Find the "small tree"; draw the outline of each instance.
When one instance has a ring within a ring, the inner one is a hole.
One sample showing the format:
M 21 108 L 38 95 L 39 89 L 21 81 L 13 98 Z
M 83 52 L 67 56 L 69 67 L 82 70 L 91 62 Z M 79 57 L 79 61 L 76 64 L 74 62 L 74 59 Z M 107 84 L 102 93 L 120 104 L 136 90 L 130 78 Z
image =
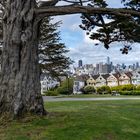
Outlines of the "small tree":
M 60 87 L 57 88 L 57 92 L 60 94 L 63 94 L 68 95 L 73 93 L 73 78 L 68 78 L 62 82 Z

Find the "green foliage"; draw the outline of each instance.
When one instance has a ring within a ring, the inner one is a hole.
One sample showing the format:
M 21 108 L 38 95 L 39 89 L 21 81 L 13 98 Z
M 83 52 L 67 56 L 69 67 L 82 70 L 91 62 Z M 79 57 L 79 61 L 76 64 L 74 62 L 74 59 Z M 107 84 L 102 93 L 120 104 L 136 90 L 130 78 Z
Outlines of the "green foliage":
M 113 86 L 115 87 L 111 87 L 111 91 L 120 91 L 121 90 L 121 86 Z
M 100 94 L 111 94 L 111 90 L 109 86 L 103 86 L 101 87 L 97 87 L 97 93 Z
M 46 96 L 58 96 L 59 95 L 57 91 L 55 90 L 51 90 L 44 92 L 43 95 Z
M 140 85 L 138 85 L 137 87 L 136 85 L 136 90 L 140 91 Z
M 135 17 L 128 18 L 127 16 L 113 15 L 109 14 L 105 14 L 104 16 L 101 14 L 96 14 L 93 16 L 94 15 L 87 17 L 89 18 L 84 18 L 87 16 L 82 16 L 82 25 L 80 25 L 81 28 L 87 32 L 87 34 L 88 34 L 92 35 L 89 37 L 94 40 L 95 39 L 99 40 L 100 42 L 104 43 L 104 47 L 107 49 L 109 48 L 111 43 L 114 42 L 118 41 L 123 43 L 124 45 L 122 49 L 119 50 L 122 51 L 122 54 L 127 54 L 128 52 L 128 51 L 132 50 L 131 43 L 136 42 L 140 42 L 140 18 L 138 17 L 133 18 Z M 122 0 L 122 4 L 124 5 L 124 10 L 125 12 L 125 8 L 136 12 L 140 11 L 140 2 L 137 0 Z M 102 0 L 95 0 L 88 5 L 92 7 L 107 7 L 108 3 L 106 1 Z M 105 18 L 109 19 L 110 20 L 109 24 L 105 22 Z M 97 27 L 101 27 L 95 31 L 97 32 L 93 32 L 93 29 Z M 96 23 L 92 24 L 90 23 L 89 19 L 94 21 Z M 124 44 L 124 41 L 128 42 Z M 104 13 L 103 11 L 102 13 Z M 96 45 L 98 45 L 97 43 Z M 101 23 L 103 24 L 100 24 Z
M 96 92 L 95 88 L 93 87 L 95 86 L 86 86 L 84 89 L 84 94 L 91 94 Z
M 140 95 L 140 91 L 120 91 L 120 93 L 119 91 L 120 95 Z
M 131 84 L 127 84 L 129 85 L 122 85 L 111 87 L 111 91 L 131 91 L 136 89 L 136 86 Z
M 129 85 L 122 85 L 121 88 L 122 91 L 131 91 L 135 89 L 135 86 L 131 84 L 127 84 Z
M 66 47 L 64 43 L 60 43 L 60 34 L 57 30 L 61 23 L 62 22 L 52 23 L 51 22 L 52 18 L 44 18 L 42 21 L 40 29 L 39 47 L 39 58 L 40 66 L 43 72 L 44 70 L 46 71 L 53 77 L 57 77 L 57 79 L 59 75 L 63 74 L 65 69 L 69 68 L 69 66 L 72 62 L 70 58 L 65 55 L 70 51 L 66 48 Z
M 65 94 L 66 95 L 74 93 L 73 92 L 73 79 L 72 78 L 68 78 L 62 82 L 60 87 L 59 87 L 56 89 L 59 95 L 60 94 Z

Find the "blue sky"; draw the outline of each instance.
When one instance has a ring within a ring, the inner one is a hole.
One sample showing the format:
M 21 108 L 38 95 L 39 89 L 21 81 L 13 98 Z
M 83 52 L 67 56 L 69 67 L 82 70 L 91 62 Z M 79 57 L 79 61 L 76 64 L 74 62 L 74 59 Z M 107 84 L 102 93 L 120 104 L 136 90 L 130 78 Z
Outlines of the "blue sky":
M 121 47 L 124 44 L 115 43 L 111 44 L 111 48 L 108 50 L 105 49 L 102 44 L 95 46 L 95 42 L 94 41 L 89 39 L 89 38 L 82 29 L 78 28 L 81 23 L 80 15 L 69 15 L 65 16 L 60 16 L 54 17 L 54 20 L 57 21 L 62 20 L 62 24 L 63 23 L 59 29 L 61 32 L 61 36 L 62 42 L 64 42 L 70 51 L 68 55 L 73 60 L 77 63 L 79 59 L 82 59 L 84 64 L 95 64 L 99 62 L 106 62 L 106 59 L 108 55 L 115 65 L 117 63 L 122 63 L 131 64 L 136 62 L 140 62 L 140 44 L 133 44 L 133 48 L 131 52 L 130 51 L 128 55 L 122 55 L 120 51 L 119 51 Z M 112 7 L 121 7 L 121 4 L 117 1 L 119 0 L 107 0 L 109 3 L 111 8 Z

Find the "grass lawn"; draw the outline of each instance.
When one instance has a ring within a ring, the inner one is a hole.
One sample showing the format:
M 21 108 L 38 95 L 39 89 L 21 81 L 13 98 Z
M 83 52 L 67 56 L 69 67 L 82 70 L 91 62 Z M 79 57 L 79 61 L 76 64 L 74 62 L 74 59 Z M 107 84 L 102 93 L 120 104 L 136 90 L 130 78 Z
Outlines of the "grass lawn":
M 140 100 L 120 101 L 77 101 L 71 102 L 73 101 L 61 102 L 49 102 L 45 104 L 46 107 L 50 113 L 47 117 L 41 118 L 28 117 L 22 120 L 10 122 L 9 123 L 0 121 L 0 140 L 140 140 Z

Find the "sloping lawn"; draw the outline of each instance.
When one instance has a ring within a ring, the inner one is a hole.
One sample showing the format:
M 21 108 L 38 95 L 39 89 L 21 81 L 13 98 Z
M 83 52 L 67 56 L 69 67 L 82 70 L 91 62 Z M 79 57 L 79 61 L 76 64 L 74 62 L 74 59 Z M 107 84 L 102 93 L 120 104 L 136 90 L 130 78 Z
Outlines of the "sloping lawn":
M 140 100 L 134 100 L 126 101 L 89 101 L 53 102 L 49 102 L 45 104 L 49 112 L 50 112 L 48 116 L 43 118 L 28 117 L 23 120 L 9 122 L 9 123 L 1 121 L 0 124 L 0 140 L 140 140 Z

